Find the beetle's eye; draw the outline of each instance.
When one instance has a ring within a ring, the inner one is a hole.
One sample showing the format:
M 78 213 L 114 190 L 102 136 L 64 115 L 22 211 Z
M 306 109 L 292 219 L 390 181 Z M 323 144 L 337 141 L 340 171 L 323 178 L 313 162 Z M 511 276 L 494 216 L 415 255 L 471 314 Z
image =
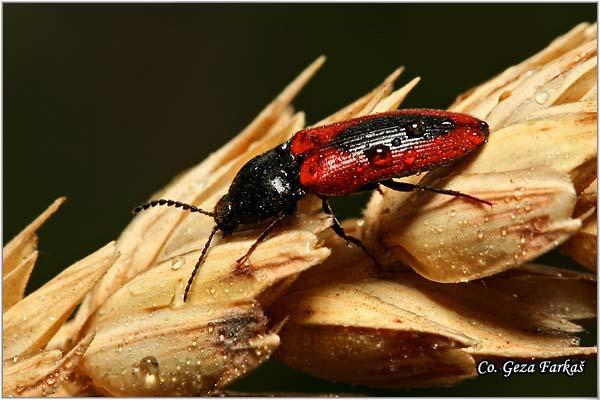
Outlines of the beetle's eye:
M 424 123 L 422 121 L 418 120 L 419 121 L 412 122 L 407 125 L 406 130 L 409 136 L 414 137 L 418 137 L 423 135 L 426 131 L 426 127 Z

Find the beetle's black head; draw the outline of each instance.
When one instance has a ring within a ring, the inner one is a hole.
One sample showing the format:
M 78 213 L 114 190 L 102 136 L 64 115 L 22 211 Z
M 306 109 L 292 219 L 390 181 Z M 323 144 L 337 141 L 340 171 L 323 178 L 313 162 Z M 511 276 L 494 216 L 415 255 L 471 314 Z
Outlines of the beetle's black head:
M 226 234 L 233 232 L 237 228 L 239 224 L 239 219 L 236 215 L 235 210 L 235 206 L 228 194 L 226 194 L 216 203 L 214 210 L 214 218 L 218 228 Z

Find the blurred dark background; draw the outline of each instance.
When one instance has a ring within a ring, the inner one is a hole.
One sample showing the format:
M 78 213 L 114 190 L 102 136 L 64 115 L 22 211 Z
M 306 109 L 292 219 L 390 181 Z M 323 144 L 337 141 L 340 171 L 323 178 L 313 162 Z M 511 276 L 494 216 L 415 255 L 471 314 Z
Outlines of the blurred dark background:
M 296 100 L 294 105 L 307 113 L 308 123 L 317 121 L 371 89 L 400 64 L 408 68 L 397 84 L 403 84 L 417 75 L 424 78 L 402 106 L 446 108 L 458 94 L 530 56 L 581 21 L 596 21 L 596 4 L 492 4 L 488 5 L 416 4 L 136 4 L 11 4 L 3 4 L 4 151 L 3 242 L 7 242 L 57 197 L 65 194 L 69 200 L 40 231 L 40 255 L 28 292 L 36 288 L 65 267 L 115 238 L 130 219 L 129 211 L 182 170 L 196 164 L 242 129 L 292 78 L 320 54 L 328 55 L 327 63 Z M 585 374 L 571 378 L 562 376 L 483 377 L 451 389 L 400 391 L 381 391 L 330 384 L 287 369 L 271 362 L 238 385 L 239 389 L 305 392 L 337 392 L 379 395 L 529 395 L 596 396 L 596 362 L 591 360 Z M 346 217 L 356 212 L 360 198 L 338 201 L 335 206 Z M 587 340 L 595 344 L 595 329 Z

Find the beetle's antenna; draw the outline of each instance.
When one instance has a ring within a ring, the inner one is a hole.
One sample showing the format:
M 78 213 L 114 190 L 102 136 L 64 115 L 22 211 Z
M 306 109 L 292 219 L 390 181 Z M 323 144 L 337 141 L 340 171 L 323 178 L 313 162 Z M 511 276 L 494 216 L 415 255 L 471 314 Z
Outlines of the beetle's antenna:
M 139 206 L 132 210 L 132 214 L 136 214 L 151 207 L 160 206 L 172 206 L 177 208 L 181 207 L 183 210 L 187 210 L 191 212 L 196 212 L 204 214 L 209 216 L 214 217 L 214 212 L 210 212 L 189 204 L 178 201 L 171 200 L 167 199 L 157 199 L 143 204 Z
M 212 230 L 206 242 L 198 260 L 195 265 L 184 292 L 183 299 L 184 303 L 186 301 L 193 282 L 195 276 L 206 254 L 212 240 L 214 236 L 219 229 L 217 225 L 215 225 Z

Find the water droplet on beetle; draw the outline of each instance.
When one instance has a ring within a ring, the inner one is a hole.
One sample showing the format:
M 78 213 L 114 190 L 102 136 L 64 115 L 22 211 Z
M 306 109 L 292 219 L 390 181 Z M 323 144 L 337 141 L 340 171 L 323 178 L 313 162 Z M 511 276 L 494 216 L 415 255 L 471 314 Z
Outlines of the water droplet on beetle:
M 393 161 L 392 153 L 389 147 L 382 144 L 371 147 L 365 151 L 365 155 L 372 166 L 377 167 L 387 167 L 391 165 Z
M 398 138 L 394 138 L 391 143 L 393 145 L 391 146 L 397 147 L 401 145 L 401 141 L 400 138 L 396 137 Z
M 418 120 L 407 125 L 406 127 L 406 131 L 409 136 L 414 137 L 418 137 L 424 134 L 426 130 L 425 124 L 422 121 Z
M 409 165 L 411 165 L 415 162 L 416 158 L 416 155 L 414 151 L 412 150 L 408 150 L 404 156 L 404 162 Z

